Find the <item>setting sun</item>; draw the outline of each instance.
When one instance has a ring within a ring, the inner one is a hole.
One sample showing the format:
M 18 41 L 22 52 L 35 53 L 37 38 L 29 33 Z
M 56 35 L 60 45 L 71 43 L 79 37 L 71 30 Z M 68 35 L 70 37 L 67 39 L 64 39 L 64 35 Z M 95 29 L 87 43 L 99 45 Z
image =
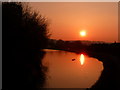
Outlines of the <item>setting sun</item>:
M 86 36 L 86 31 L 80 31 L 80 36 L 83 36 L 81 37 Z

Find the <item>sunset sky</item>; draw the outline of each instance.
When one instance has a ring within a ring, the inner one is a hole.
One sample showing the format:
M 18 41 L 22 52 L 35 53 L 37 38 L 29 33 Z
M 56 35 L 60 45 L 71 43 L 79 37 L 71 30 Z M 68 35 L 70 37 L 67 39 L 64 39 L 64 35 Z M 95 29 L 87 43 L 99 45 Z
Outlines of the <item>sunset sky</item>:
M 71 40 L 85 40 L 96 41 L 100 41 L 113 42 L 118 40 L 118 3 L 116 2 L 77 2 L 32 2 L 28 4 L 33 8 L 31 9 L 38 11 L 39 13 L 47 18 L 49 22 L 49 30 L 51 34 L 52 34 L 50 38 L 54 39 Z M 80 31 L 82 30 L 86 31 L 86 35 L 84 37 L 80 36 Z

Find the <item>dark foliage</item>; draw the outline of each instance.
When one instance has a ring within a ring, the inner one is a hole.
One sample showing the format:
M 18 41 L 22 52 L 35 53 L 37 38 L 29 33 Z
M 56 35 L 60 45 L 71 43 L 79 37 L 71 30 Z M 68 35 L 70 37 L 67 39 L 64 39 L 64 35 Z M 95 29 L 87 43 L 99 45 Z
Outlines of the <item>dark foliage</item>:
M 4 73 L 3 80 L 3 88 L 4 90 L 17 89 L 15 90 L 26 88 L 27 90 L 30 89 L 38 89 L 39 87 L 43 87 L 43 85 L 45 81 L 45 76 L 42 64 L 42 57 L 44 56 L 44 52 L 41 51 L 41 49 L 45 48 L 47 44 L 48 36 L 49 38 L 48 32 L 48 28 L 47 30 L 48 25 L 47 20 L 43 17 L 37 13 L 30 10 L 31 9 L 27 6 L 23 5 L 23 3 L 17 2 L 13 2 L 7 3 L 9 2 L 6 2 L 2 3 L 2 15 L 3 33 L 3 70 L 4 68 L 3 75 Z

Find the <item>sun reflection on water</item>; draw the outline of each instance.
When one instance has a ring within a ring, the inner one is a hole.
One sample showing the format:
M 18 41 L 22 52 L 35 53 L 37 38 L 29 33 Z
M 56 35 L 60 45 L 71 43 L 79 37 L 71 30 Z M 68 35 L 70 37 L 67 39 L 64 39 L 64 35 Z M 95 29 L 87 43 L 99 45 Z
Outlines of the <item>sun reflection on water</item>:
M 80 54 L 80 62 L 82 66 L 85 62 L 85 58 L 83 54 Z

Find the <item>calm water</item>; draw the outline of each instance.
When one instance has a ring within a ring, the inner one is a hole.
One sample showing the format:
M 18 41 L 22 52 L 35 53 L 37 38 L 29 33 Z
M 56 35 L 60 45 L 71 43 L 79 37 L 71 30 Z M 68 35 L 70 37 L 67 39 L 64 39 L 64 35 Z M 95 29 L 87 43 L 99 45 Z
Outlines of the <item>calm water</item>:
M 45 88 L 90 88 L 99 78 L 103 69 L 103 67 L 102 62 L 98 61 L 96 58 L 92 58 L 86 55 L 87 54 L 83 54 L 84 56 L 84 63 L 83 61 L 81 65 L 80 58 L 81 56 L 82 55 L 69 52 L 62 51 L 56 50 L 47 50 L 46 48 L 46 54 L 43 59 L 43 65 L 47 67 L 48 67 L 48 71 L 46 73 L 46 77 L 47 77 L 46 81 Z

